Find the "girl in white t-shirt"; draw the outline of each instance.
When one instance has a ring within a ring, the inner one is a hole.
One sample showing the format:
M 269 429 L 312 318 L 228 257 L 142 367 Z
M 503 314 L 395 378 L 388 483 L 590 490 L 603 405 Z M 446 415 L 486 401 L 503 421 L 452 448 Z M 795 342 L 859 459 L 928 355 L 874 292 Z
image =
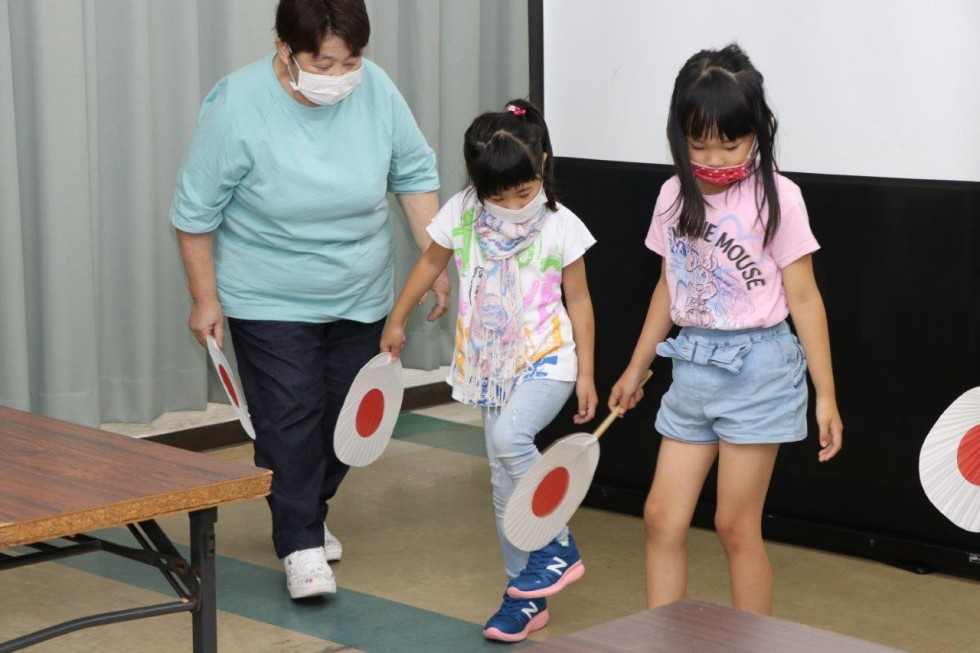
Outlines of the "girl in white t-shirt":
M 575 390 L 579 408 L 572 420 L 578 425 L 592 420 L 598 402 L 593 377 L 594 321 L 583 256 L 596 241 L 579 219 L 555 200 L 552 147 L 542 114 L 525 100 L 512 100 L 503 111 L 482 114 L 474 120 L 464 137 L 464 159 L 472 185 L 448 200 L 427 228 L 433 240 L 407 279 L 384 330 L 380 348 L 397 356 L 405 344 L 404 324 L 412 308 L 452 258 L 456 265 L 460 282 L 454 354 L 448 379 L 456 401 L 482 407 L 498 532 L 509 580 L 500 609 L 490 618 L 483 631 L 486 638 L 514 642 L 545 626 L 549 617 L 545 599 L 581 577 L 585 569 L 567 526 L 550 544 L 529 554 L 512 546 L 502 534 L 503 510 L 514 487 L 540 456 L 533 439 L 553 419 Z
M 734 608 L 765 614 L 771 613 L 773 581 L 761 533 L 763 505 L 780 443 L 802 440 L 807 435 L 807 363 L 815 389 L 821 461 L 830 460 L 842 446 L 842 425 L 836 402 L 825 308 L 813 275 L 811 255 L 817 248 L 798 187 L 778 173 L 773 156 L 776 121 L 764 98 L 763 78 L 736 44 L 718 50 L 702 50 L 687 61 L 675 81 L 667 128 L 676 174 L 660 190 L 646 244 L 664 259 L 644 326 L 628 367 L 611 391 L 609 406 L 625 412 L 643 396 L 639 384 L 656 355 L 673 358 L 673 383 L 662 399 L 655 426 L 662 438 L 652 486 L 645 506 L 648 607 L 656 607 L 685 597 L 687 577 L 686 534 L 705 478 L 717 458 L 718 480 L 715 525 L 728 560 Z M 677 337 L 665 340 L 674 324 L 683 327 Z M 787 327 L 786 316 L 792 316 L 799 339 Z

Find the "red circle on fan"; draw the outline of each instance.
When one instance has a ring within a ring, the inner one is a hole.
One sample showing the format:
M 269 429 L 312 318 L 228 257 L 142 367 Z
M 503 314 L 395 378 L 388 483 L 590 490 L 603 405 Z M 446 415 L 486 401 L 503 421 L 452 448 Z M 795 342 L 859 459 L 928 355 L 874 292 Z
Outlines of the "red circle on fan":
M 222 381 L 231 400 L 237 408 L 239 404 L 235 387 L 228 372 L 224 366 L 219 364 L 218 368 Z
M 255 439 L 255 430 L 250 418 L 246 399 L 237 382 L 225 356 L 212 335 L 207 335 L 206 344 L 209 355 L 225 391 L 245 432 L 250 438 Z
M 372 436 L 377 430 L 384 416 L 384 408 L 385 404 L 383 392 L 377 388 L 373 388 L 362 397 L 359 405 L 355 421 L 355 426 L 358 433 L 361 437 L 366 438 Z
M 570 474 L 566 467 L 557 467 L 545 475 L 535 490 L 531 503 L 532 513 L 538 517 L 544 517 L 550 515 L 559 506 L 566 495 L 569 486 Z
M 980 425 L 977 425 L 968 430 L 962 439 L 957 449 L 957 465 L 961 473 L 966 480 L 974 485 L 980 486 L 980 452 Z

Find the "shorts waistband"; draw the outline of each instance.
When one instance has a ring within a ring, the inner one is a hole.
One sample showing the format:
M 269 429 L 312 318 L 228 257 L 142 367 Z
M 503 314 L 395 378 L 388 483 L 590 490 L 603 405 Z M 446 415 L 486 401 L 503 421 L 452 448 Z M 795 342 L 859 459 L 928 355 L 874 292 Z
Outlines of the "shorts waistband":
M 710 342 L 717 346 L 741 345 L 768 340 L 791 333 L 787 321 L 783 321 L 771 327 L 760 327 L 737 330 L 710 329 L 694 327 L 682 327 L 679 335 L 695 341 Z

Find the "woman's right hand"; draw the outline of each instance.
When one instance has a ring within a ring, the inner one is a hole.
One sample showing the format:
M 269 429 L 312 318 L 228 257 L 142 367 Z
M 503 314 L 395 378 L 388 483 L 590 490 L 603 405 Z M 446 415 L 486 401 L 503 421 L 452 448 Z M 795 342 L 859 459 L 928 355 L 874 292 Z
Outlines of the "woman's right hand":
M 450 294 L 450 281 L 446 270 L 442 270 L 430 289 L 435 297 L 436 303 L 427 316 L 426 320 L 432 323 L 448 310 Z M 424 303 L 428 293 L 420 299 L 420 305 Z
M 613 387 L 611 391 L 608 406 L 611 411 L 618 411 L 621 417 L 627 411 L 636 407 L 637 403 L 643 398 L 644 392 L 642 386 L 647 369 L 637 371 L 627 368 Z
M 194 300 L 188 322 L 188 327 L 202 346 L 206 348 L 206 337 L 211 334 L 215 339 L 219 347 L 223 347 L 223 313 L 221 305 L 216 297 L 210 297 L 200 300 Z
M 392 324 L 389 322 L 386 326 L 382 335 L 380 343 L 380 348 L 381 352 L 390 352 L 392 356 L 392 360 L 397 360 L 401 351 L 404 347 L 405 339 L 404 331 L 402 327 Z

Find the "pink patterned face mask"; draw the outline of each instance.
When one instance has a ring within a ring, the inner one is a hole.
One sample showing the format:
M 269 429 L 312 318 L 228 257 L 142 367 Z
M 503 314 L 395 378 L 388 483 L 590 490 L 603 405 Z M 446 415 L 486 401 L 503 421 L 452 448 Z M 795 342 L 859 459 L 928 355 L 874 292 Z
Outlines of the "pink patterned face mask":
M 692 170 L 695 176 L 709 183 L 720 186 L 725 186 L 746 179 L 749 175 L 749 170 L 745 164 L 740 164 L 732 166 L 718 167 L 705 166 L 691 161 Z
M 754 143 L 751 151 L 745 162 L 731 166 L 715 167 L 702 165 L 691 161 L 691 168 L 695 176 L 709 183 L 720 186 L 726 186 L 745 179 L 749 176 L 754 161 L 756 156 L 756 147 Z

